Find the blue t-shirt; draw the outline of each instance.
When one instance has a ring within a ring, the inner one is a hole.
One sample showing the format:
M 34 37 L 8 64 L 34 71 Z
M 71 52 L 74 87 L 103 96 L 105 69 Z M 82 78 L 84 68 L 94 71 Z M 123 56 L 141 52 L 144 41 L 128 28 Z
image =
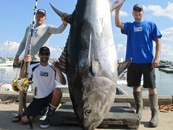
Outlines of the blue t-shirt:
M 161 39 L 162 35 L 158 29 L 155 23 L 146 21 L 142 21 L 144 22 L 137 22 L 129 23 L 131 22 L 124 23 L 124 29 L 120 31 L 122 32 L 122 33 L 127 35 L 127 39 L 126 56 L 126 60 L 129 60 L 131 57 L 132 59 L 132 63 L 152 63 L 154 58 L 153 51 L 153 41 L 155 41 L 159 36 Z

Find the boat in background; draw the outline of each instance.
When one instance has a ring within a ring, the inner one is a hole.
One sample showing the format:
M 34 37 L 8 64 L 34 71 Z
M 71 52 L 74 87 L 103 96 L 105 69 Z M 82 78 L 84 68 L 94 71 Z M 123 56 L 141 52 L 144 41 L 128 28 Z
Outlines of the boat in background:
M 173 65 L 173 62 L 171 61 L 161 60 L 157 68 L 169 68 L 172 63 Z
M 0 58 L 0 67 L 13 66 L 13 61 L 7 58 Z
M 3 82 L 5 83 L 0 83 L 0 90 L 3 91 L 13 91 L 11 84 L 11 82 Z

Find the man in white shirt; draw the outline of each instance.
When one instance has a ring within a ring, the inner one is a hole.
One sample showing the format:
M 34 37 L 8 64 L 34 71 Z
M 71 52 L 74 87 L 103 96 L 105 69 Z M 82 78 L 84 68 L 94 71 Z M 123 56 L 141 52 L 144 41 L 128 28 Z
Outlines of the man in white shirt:
M 33 64 L 38 63 L 40 59 L 39 58 L 38 54 L 39 50 L 42 46 L 47 46 L 48 44 L 49 39 L 52 34 L 58 34 L 63 32 L 66 27 L 68 23 L 64 20 L 64 17 L 61 18 L 62 22 L 62 24 L 58 27 L 53 26 L 51 25 L 47 25 L 45 24 L 46 16 L 46 11 L 43 9 L 38 9 L 35 17 L 36 21 L 36 24 L 34 28 L 34 33 L 31 40 L 31 37 L 29 36 L 31 33 L 31 28 L 29 27 L 26 28 L 25 34 L 23 39 L 22 42 L 21 42 L 15 57 L 13 65 L 16 66 L 18 66 L 19 62 L 19 58 L 23 51 L 25 50 L 24 55 L 26 56 L 28 53 L 29 46 L 32 39 L 31 50 L 32 59 L 31 64 Z M 21 91 L 19 91 L 19 102 L 18 115 L 12 118 L 12 121 L 15 122 L 19 122 L 21 118 L 21 114 L 23 113 L 23 92 Z M 67 16 L 67 14 L 64 15 Z
M 50 51 L 48 47 L 44 46 L 45 47 L 41 47 L 39 53 L 40 62 L 37 64 L 32 64 L 29 69 L 28 76 L 30 78 L 31 78 L 33 83 L 31 84 L 33 88 L 33 100 L 27 108 L 27 113 L 31 120 L 35 117 L 39 115 L 39 114 L 42 110 L 43 109 L 48 106 L 48 111 L 46 115 L 46 118 L 40 125 L 41 128 L 48 128 L 49 126 L 49 120 L 50 116 L 52 116 L 59 104 L 62 96 L 61 90 L 60 89 L 56 87 L 56 83 L 55 80 L 56 80 L 62 84 L 65 85 L 66 83 L 65 77 L 64 76 L 60 70 L 54 66 L 50 65 L 48 62 L 50 55 Z M 26 74 L 27 63 L 31 61 L 32 60 L 32 56 L 31 55 L 27 55 L 24 59 L 24 63 L 21 72 L 21 78 L 25 78 Z M 23 114 L 21 119 L 22 123 L 27 124 L 29 121 L 26 115 L 26 110 Z

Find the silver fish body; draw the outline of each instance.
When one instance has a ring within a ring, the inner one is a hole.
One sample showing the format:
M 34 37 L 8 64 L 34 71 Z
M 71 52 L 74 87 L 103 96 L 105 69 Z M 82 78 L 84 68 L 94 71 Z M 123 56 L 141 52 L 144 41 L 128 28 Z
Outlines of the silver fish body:
M 69 24 L 70 22 L 70 30 L 66 45 L 66 72 L 68 83 L 70 95 L 72 102 L 74 111 L 80 123 L 84 130 L 93 130 L 100 125 L 103 120 L 110 109 L 114 101 L 116 93 L 117 69 L 117 57 L 112 30 L 111 17 L 111 5 L 109 0 L 78 0 L 74 11 L 70 17 Z

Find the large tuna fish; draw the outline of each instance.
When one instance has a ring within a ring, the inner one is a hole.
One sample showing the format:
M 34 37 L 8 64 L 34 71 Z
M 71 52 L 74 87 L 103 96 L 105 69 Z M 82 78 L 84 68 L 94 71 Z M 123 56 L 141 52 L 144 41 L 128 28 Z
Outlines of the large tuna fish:
M 114 7 L 115 9 L 115 4 L 111 5 L 109 0 L 78 0 L 74 12 L 65 19 L 71 24 L 70 30 L 65 49 L 64 54 L 66 60 L 63 61 L 64 58 L 60 59 L 66 67 L 65 72 L 67 76 L 68 83 L 70 95 L 72 102 L 74 111 L 83 129 L 88 130 L 92 130 L 98 126 L 103 120 L 106 115 L 109 111 L 114 101 L 116 93 L 117 67 L 117 56 L 114 41 L 112 30 L 111 17 L 111 12 Z M 57 14 L 61 16 L 64 14 L 59 11 L 52 6 L 52 7 Z

